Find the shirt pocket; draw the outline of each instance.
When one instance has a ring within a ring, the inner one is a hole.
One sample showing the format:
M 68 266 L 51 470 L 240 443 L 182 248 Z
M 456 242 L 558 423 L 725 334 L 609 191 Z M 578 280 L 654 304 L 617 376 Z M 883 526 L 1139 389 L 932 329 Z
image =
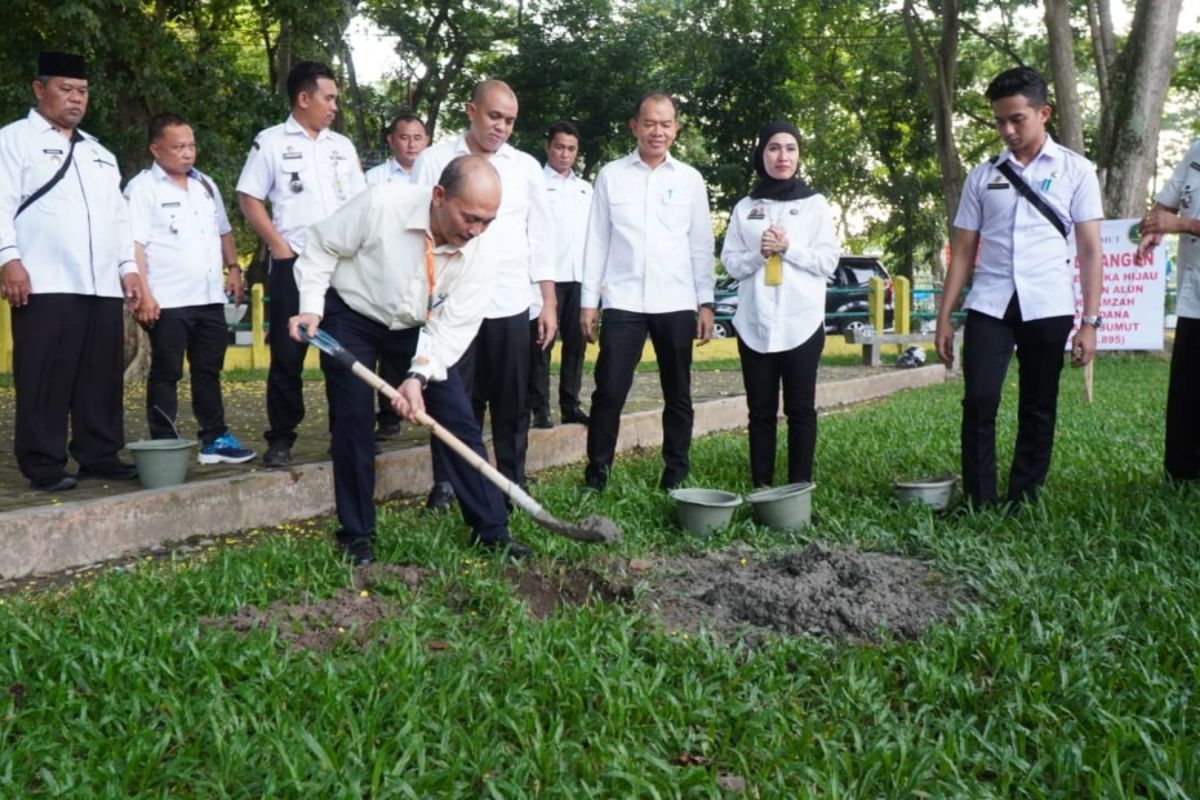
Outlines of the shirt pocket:
M 682 196 L 678 193 L 668 190 L 666 195 L 660 202 L 658 208 L 658 215 L 660 220 L 669 230 L 677 232 L 684 232 L 688 229 L 691 217 L 691 201 L 689 197 Z
M 314 188 L 307 185 L 310 179 L 310 159 L 302 153 L 293 152 L 289 153 L 285 152 L 278 157 L 276 166 L 277 174 L 277 183 L 285 188 L 285 196 L 291 194 L 297 194 L 307 189 Z
M 642 204 L 633 199 L 612 199 L 610 203 L 611 215 L 614 226 L 625 228 L 639 227 L 643 224 L 642 215 Z

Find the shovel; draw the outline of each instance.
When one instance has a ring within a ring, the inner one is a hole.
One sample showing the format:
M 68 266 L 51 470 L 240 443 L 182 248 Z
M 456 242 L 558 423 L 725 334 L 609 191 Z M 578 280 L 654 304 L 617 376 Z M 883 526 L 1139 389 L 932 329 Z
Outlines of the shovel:
M 622 541 L 622 535 L 618 526 L 610 519 L 597 515 L 588 516 L 582 523 L 574 524 L 557 519 L 519 486 L 511 481 L 426 413 L 422 411 L 416 415 L 417 422 L 429 429 L 434 436 L 449 447 L 526 512 L 542 527 L 573 540 L 592 543 L 616 543 Z M 329 334 L 319 330 L 313 335 L 301 326 L 300 333 L 303 339 L 350 370 L 375 390 L 382 393 L 390 399 L 398 396 L 397 390 L 360 362 Z

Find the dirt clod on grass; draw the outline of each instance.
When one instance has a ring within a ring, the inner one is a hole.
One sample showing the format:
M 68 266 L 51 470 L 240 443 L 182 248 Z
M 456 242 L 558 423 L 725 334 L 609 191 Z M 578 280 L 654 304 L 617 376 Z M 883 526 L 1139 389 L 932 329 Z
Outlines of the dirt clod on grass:
M 696 631 L 702 627 L 715 634 L 745 638 L 752 643 L 767 632 L 788 636 L 817 635 L 839 640 L 878 641 L 883 631 L 898 639 L 913 639 L 932 623 L 950 617 L 950 602 L 957 593 L 919 561 L 886 554 L 833 549 L 814 542 L 803 549 L 759 561 L 735 552 L 713 553 L 701 558 L 662 559 L 646 576 L 651 585 L 650 600 L 669 629 Z

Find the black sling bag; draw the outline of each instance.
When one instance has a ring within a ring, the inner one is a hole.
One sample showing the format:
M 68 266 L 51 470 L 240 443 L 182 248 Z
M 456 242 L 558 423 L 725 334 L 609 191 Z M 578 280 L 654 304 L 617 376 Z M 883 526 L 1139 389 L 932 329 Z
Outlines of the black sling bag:
M 67 155 L 57 172 L 53 175 L 49 181 L 38 189 L 21 203 L 14 216 L 14 221 L 27 208 L 46 194 L 64 177 L 71 164 L 76 143 L 83 140 L 82 135 L 75 129 L 70 140 L 71 145 Z
M 1070 236 L 1066 225 L 1055 211 L 1026 182 L 1012 167 L 1008 160 L 997 165 L 997 169 L 1008 179 L 1016 191 L 1029 202 L 1051 223 L 1065 240 Z M 999 156 L 992 158 L 992 163 L 995 164 Z

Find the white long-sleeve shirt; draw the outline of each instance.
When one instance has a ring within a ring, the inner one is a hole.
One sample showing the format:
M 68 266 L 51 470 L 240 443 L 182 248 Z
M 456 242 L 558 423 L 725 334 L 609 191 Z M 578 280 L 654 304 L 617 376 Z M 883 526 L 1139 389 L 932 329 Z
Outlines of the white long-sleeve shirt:
M 323 315 L 326 291 L 331 285 L 351 309 L 395 331 L 422 327 L 411 369 L 434 381 L 445 380 L 447 368 L 457 362 L 477 332 L 490 298 L 492 270 L 480 236 L 459 249 L 447 244 L 435 248 L 434 286 L 431 298 L 425 260 L 425 242 L 428 231 L 432 188 L 394 182 L 374 187 L 356 196 L 332 215 L 310 227 L 308 242 L 294 268 L 300 295 L 300 312 Z
M 830 206 L 821 194 L 797 200 L 777 201 L 744 197 L 733 209 L 720 258 L 730 276 L 739 279 L 737 310 L 732 321 L 739 336 L 751 349 L 763 353 L 788 351 L 804 343 L 824 323 L 826 286 L 838 263 L 839 245 Z M 772 224 L 784 227 L 789 245 L 782 258 L 782 283 L 769 287 L 765 282 L 766 258 L 761 255 L 762 234 Z
M 547 165 L 543 169 L 545 177 L 547 200 L 554 220 L 556 281 L 561 283 L 580 282 L 582 278 L 588 219 L 593 195 L 592 185 L 571 170 L 565 177 Z
M 137 272 L 127 206 L 120 191 L 120 174 L 116 157 L 82 130 L 67 172 L 58 183 L 17 217 L 19 204 L 44 186 L 58 171 L 70 151 L 70 141 L 34 109 L 27 116 L 0 129 L 0 264 L 19 258 L 29 274 L 33 294 L 59 293 L 122 298 L 121 276 Z
M 193 169 L 187 179 L 186 189 L 177 185 L 157 163 L 129 181 L 125 190 L 129 205 L 133 240 L 143 245 L 147 267 L 147 278 L 151 292 L 161 308 L 175 308 L 226 302 L 220 237 L 232 231 L 219 189 L 211 178 Z
M 489 259 L 494 271 L 490 293 L 490 301 L 485 317 L 492 319 L 508 317 L 528 310 L 531 304 L 531 283 L 555 280 L 553 223 L 547 201 L 542 168 L 531 156 L 505 144 L 488 159 L 500 176 L 502 196 L 496 218 L 481 237 L 481 246 L 489 252 Z M 445 167 L 456 157 L 470 153 L 465 134 L 452 139 L 440 142 L 424 150 L 414 165 L 415 184 L 435 186 Z
M 597 177 L 588 227 L 581 295 L 581 308 L 598 308 L 602 291 L 605 307 L 641 313 L 662 313 L 697 309 L 700 304 L 712 302 L 714 282 L 713 257 L 714 241 L 706 187 L 698 171 L 670 156 L 655 169 L 646 166 L 636 151 L 603 167 Z

